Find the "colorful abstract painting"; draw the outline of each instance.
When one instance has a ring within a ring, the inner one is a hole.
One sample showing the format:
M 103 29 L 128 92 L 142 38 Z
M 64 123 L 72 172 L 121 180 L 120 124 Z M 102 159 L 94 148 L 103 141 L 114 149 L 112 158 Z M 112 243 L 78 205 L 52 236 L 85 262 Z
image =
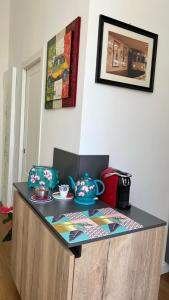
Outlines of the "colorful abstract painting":
M 126 216 L 111 208 L 104 208 L 100 209 L 93 209 L 80 212 L 71 213 L 65 214 L 55 217 L 56 216 L 50 216 L 46 217 L 47 221 L 51 224 L 67 243 L 74 243 L 81 242 L 104 237 L 108 236 L 112 236 L 116 234 L 141 228 L 143 227 L 141 224 L 137 223 Z
M 75 106 L 76 102 L 76 87 L 77 79 L 78 57 L 79 46 L 80 26 L 80 18 L 78 18 L 70 24 L 63 30 L 55 36 L 48 42 L 47 49 L 47 60 L 46 83 L 45 108 L 49 109 L 65 107 Z

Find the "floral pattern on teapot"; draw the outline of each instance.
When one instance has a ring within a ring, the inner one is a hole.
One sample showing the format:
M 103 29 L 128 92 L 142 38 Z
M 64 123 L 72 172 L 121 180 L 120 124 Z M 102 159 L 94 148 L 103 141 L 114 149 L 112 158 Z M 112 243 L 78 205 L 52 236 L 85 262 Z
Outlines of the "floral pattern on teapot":
M 88 173 L 85 173 L 83 178 L 79 179 L 75 184 L 75 182 L 71 176 L 69 176 L 70 182 L 71 182 L 71 186 L 74 191 L 76 199 L 77 198 L 82 198 L 80 197 L 91 199 L 95 199 L 96 197 L 104 192 L 104 185 L 102 181 L 97 179 L 93 179 L 90 177 L 89 177 Z M 100 184 L 102 186 L 102 190 L 99 192 L 98 184 Z

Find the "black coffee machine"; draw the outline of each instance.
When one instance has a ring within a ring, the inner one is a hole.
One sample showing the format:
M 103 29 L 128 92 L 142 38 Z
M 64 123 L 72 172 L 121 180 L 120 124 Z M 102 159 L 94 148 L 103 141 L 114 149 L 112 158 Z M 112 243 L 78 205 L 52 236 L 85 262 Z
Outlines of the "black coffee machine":
M 117 190 L 116 201 L 116 207 L 120 209 L 128 209 L 132 206 L 129 203 L 129 198 L 130 190 L 131 180 L 129 176 L 127 174 L 126 177 L 120 176 L 118 178 Z

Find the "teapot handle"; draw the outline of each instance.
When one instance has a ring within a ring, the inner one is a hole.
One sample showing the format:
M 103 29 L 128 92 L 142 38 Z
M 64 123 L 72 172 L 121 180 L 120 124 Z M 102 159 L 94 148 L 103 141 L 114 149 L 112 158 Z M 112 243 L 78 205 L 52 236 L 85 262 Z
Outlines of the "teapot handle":
M 96 194 L 97 196 L 102 194 L 105 190 L 105 186 L 103 182 L 101 180 L 97 179 L 95 179 L 94 182 L 95 182 L 96 190 Z M 102 190 L 99 192 L 98 184 L 99 182 L 102 186 Z

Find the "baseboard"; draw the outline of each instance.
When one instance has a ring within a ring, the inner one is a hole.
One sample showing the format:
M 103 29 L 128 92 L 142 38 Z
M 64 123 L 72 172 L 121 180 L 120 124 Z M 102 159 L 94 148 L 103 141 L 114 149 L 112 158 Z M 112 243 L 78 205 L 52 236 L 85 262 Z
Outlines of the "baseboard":
M 169 272 L 169 264 L 168 264 L 164 262 L 163 263 L 161 269 L 161 274 L 163 274 Z

